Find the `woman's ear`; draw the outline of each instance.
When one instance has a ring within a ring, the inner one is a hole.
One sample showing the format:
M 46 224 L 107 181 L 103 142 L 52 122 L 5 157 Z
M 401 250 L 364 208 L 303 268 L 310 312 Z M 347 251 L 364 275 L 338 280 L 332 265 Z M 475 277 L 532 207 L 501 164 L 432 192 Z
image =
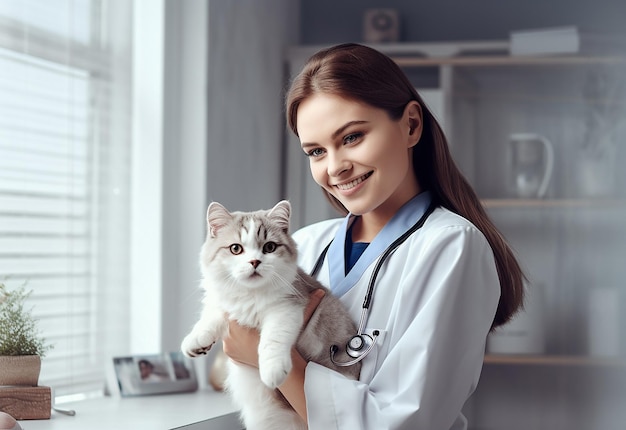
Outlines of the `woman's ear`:
M 410 146 L 411 147 L 415 146 L 420 140 L 423 128 L 422 114 L 422 110 L 420 105 L 417 101 L 413 100 L 406 105 L 404 113 L 403 118 L 408 127 L 408 134 Z

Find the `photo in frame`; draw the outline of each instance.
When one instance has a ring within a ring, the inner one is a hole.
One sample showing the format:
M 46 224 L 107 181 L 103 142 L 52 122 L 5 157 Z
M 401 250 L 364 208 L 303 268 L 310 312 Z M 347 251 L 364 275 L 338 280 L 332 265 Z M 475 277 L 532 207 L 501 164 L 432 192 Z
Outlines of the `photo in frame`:
M 198 387 L 197 377 L 192 362 L 180 352 L 170 352 L 166 353 L 113 357 L 110 361 L 107 370 L 107 380 L 110 393 L 124 397 L 169 393 L 197 391 Z

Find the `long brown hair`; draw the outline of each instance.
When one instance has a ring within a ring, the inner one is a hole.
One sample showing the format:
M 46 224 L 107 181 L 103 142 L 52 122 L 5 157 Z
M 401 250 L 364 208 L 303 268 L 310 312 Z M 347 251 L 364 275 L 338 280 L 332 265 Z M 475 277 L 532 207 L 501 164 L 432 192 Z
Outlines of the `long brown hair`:
M 419 143 L 413 149 L 412 155 L 414 172 L 421 187 L 430 191 L 434 202 L 462 216 L 474 224 L 485 236 L 493 251 L 501 288 L 501 295 L 492 328 L 506 323 L 522 305 L 524 293 L 524 275 L 511 249 L 486 213 L 477 195 L 456 165 L 449 150 L 446 138 L 440 126 L 400 67 L 389 57 L 371 48 L 356 44 L 342 44 L 318 52 L 310 58 L 299 75 L 292 82 L 286 101 L 287 122 L 292 131 L 297 135 L 297 113 L 300 103 L 315 93 L 327 93 L 362 102 L 386 111 L 392 120 L 400 119 L 407 104 L 414 99 L 420 104 L 422 111 L 423 130 Z M 324 191 L 331 204 L 345 214 L 349 211 L 330 194 Z

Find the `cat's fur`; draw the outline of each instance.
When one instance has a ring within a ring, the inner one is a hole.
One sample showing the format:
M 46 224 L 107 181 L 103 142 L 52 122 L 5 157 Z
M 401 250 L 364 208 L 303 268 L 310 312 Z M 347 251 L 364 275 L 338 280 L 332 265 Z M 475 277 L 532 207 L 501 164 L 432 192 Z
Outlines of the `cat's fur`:
M 220 203 L 212 202 L 207 211 L 208 233 L 201 252 L 202 287 L 205 291 L 201 318 L 182 342 L 181 349 L 187 355 L 193 357 L 207 352 L 211 345 L 226 334 L 227 326 L 226 314 L 243 325 L 259 329 L 260 334 L 259 353 L 259 370 L 230 361 L 225 387 L 241 410 L 241 416 L 247 430 L 306 429 L 306 424 L 282 398 L 276 389 L 285 379 L 292 366 L 291 350 L 294 345 L 303 357 L 340 372 L 352 379 L 357 379 L 360 371 L 360 363 L 349 367 L 337 367 L 330 360 L 330 345 L 339 345 L 337 360 L 344 362 L 350 360 L 343 347 L 356 332 L 356 326 L 339 300 L 324 287 L 297 266 L 296 244 L 288 233 L 291 206 L 288 201 L 281 201 L 273 209 L 253 212 L 228 212 Z M 323 287 L 326 293 L 306 327 L 302 330 L 304 312 L 312 291 Z

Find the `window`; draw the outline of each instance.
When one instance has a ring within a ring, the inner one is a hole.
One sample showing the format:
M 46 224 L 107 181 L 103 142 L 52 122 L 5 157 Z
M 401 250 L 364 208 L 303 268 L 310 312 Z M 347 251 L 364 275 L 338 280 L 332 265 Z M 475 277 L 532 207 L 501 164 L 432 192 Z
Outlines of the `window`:
M 130 110 L 130 37 L 131 1 L 113 2 L 98 0 L 1 0 L 0 5 L 0 279 L 10 288 L 26 283 L 27 289 L 32 289 L 31 303 L 43 334 L 54 347 L 43 360 L 40 384 L 53 387 L 57 395 L 88 392 L 103 389 L 105 361 L 112 355 L 127 353 L 129 346 L 129 270 Z

